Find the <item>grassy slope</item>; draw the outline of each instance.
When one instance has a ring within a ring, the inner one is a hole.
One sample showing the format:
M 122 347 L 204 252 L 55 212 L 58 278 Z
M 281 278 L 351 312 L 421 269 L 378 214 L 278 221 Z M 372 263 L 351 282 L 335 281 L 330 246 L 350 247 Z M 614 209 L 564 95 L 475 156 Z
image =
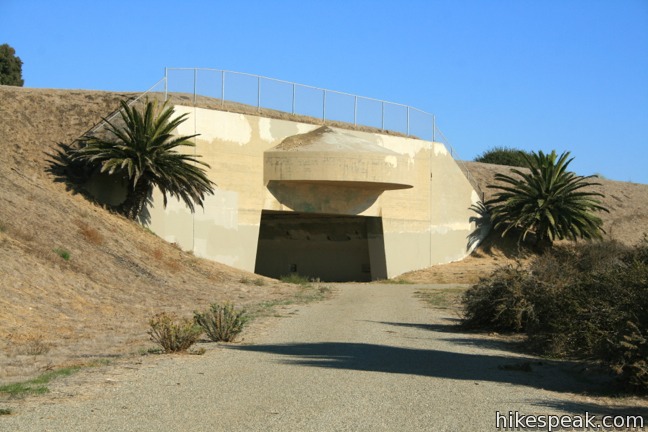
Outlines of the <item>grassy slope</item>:
M 32 374 L 51 363 L 64 363 L 94 355 L 106 355 L 132 350 L 146 341 L 147 319 L 156 311 L 172 310 L 187 314 L 216 300 L 231 300 L 241 304 L 286 297 L 296 289 L 292 286 L 268 281 L 263 287 L 239 282 L 247 273 L 185 253 L 133 223 L 67 191 L 64 184 L 54 183 L 47 171 L 47 153 L 59 142 L 70 142 L 117 107 L 119 99 L 129 95 L 103 92 L 26 89 L 0 86 L 0 293 L 0 381 Z M 27 356 L 40 344 L 49 348 L 47 356 Z M 57 247 L 68 251 L 71 257 L 67 262 L 54 251 Z

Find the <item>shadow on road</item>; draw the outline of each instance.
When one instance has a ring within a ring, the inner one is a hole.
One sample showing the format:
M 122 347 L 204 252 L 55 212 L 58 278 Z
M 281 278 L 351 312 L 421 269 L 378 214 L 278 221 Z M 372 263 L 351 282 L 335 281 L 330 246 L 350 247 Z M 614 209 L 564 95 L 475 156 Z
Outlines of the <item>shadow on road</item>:
M 459 324 L 460 320 L 449 319 L 445 319 L 446 321 L 455 322 L 454 324 L 439 324 L 417 323 L 390 322 L 380 321 L 364 321 L 367 322 L 377 323 L 381 324 L 398 327 L 413 328 L 424 330 L 439 332 L 451 332 L 449 333 L 459 332 L 460 330 Z
M 644 426 L 648 426 L 648 408 L 635 406 L 613 406 L 601 404 L 571 401 L 544 401 L 533 403 L 535 405 L 563 411 L 567 413 L 577 412 L 578 413 L 587 413 L 601 417 L 606 415 L 610 416 L 629 417 L 640 416 L 643 420 Z
M 455 338 L 442 338 L 439 340 L 447 341 L 459 345 L 476 347 L 493 350 L 497 350 L 514 352 L 518 352 L 522 351 L 522 345 L 519 341 L 514 339 L 506 340 L 496 338 L 476 337 L 472 338 L 459 337 Z M 452 333 L 464 335 L 468 334 L 460 325 L 461 320 L 456 319 L 447 318 L 443 320 L 453 324 L 438 324 L 416 323 L 389 322 L 379 321 L 366 321 L 390 326 L 412 328 L 442 333 Z
M 303 343 L 241 346 L 230 346 L 229 348 L 244 351 L 261 352 L 287 357 L 279 363 L 309 367 L 330 368 L 389 373 L 394 374 L 407 374 L 459 380 L 499 382 L 532 387 L 561 392 L 587 393 L 591 394 L 604 392 L 604 383 L 584 380 L 584 377 L 574 377 L 575 371 L 568 371 L 557 362 L 539 362 L 537 358 L 517 357 L 513 358 L 501 355 L 469 354 L 429 349 L 418 349 L 362 343 L 334 342 L 322 342 L 320 343 Z

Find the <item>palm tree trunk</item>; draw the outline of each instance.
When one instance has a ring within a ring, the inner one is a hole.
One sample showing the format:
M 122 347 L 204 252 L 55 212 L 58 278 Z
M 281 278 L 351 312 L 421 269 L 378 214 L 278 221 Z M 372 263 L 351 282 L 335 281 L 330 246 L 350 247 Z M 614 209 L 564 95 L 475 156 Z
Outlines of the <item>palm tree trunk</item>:
M 127 197 L 121 205 L 119 211 L 126 217 L 132 220 L 136 220 L 144 207 L 150 191 L 150 183 L 142 178 L 134 185 L 130 182 L 128 187 Z

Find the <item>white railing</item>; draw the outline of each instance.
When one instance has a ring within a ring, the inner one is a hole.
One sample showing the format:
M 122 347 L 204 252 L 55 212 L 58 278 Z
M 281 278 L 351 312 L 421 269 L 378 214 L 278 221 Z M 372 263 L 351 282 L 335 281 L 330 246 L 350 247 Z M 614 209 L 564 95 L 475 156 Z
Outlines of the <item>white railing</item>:
M 226 101 L 241 103 L 255 107 L 259 110 L 268 109 L 312 117 L 324 121 L 335 121 L 387 130 L 432 141 L 436 139 L 435 120 L 434 115 L 410 106 L 378 99 L 252 74 L 217 69 L 201 68 L 165 68 L 165 99 L 174 93 L 192 94 L 194 103 L 199 95 L 222 100 L 223 105 Z
M 195 105 L 199 97 L 218 99 L 223 106 L 227 102 L 234 102 L 256 107 L 258 111 L 266 109 L 310 117 L 326 122 L 341 122 L 356 126 L 366 126 L 385 131 L 390 131 L 424 140 L 443 143 L 460 166 L 470 182 L 483 198 L 481 189 L 455 150 L 436 125 L 435 115 L 410 106 L 378 99 L 271 78 L 253 74 L 208 68 L 165 68 L 165 76 L 145 92 L 128 102 L 130 106 L 149 94 L 164 95 L 164 101 L 178 94 L 189 95 Z M 107 119 L 112 120 L 119 110 Z M 99 124 L 93 132 L 105 125 Z

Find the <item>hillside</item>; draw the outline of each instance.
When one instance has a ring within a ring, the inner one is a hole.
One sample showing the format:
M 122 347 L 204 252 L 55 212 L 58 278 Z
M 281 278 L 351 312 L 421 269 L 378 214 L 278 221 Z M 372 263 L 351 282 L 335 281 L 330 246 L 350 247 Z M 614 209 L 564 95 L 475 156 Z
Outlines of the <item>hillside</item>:
M 239 304 L 252 304 L 275 298 L 284 298 L 295 292 L 295 287 L 269 279 L 261 286 L 239 281 L 258 277 L 183 252 L 135 224 L 67 191 L 64 184 L 53 182 L 53 177 L 47 173 L 49 154 L 59 142 L 69 143 L 119 106 L 120 99 L 131 94 L 89 91 L 29 89 L 0 86 L 0 293 L 0 383 L 33 374 L 49 367 L 132 352 L 147 343 L 147 319 L 163 309 L 188 314 L 215 301 L 231 300 Z M 70 257 L 66 262 L 54 249 L 68 250 Z
M 119 100 L 134 94 L 95 91 L 34 89 L 0 86 L 0 293 L 0 383 L 16 380 L 56 366 L 135 352 L 147 343 L 147 319 L 154 313 L 165 310 L 188 314 L 215 301 L 231 300 L 237 303 L 251 305 L 262 301 L 289 297 L 296 287 L 265 278 L 262 287 L 249 282 L 257 276 L 216 263 L 197 258 L 176 248 L 135 224 L 98 206 L 56 182 L 48 171 L 48 153 L 52 153 L 58 143 L 70 143 L 119 106 Z M 606 195 L 605 202 L 612 212 L 604 216 L 606 229 L 613 237 L 631 244 L 648 231 L 648 186 L 603 180 L 600 188 Z M 422 282 L 469 282 L 515 255 L 513 245 L 491 238 L 486 245 L 466 260 L 405 275 L 408 280 Z M 468 162 L 468 167 L 487 193 L 494 173 L 507 168 Z M 69 260 L 63 259 L 55 250 L 70 252 Z
M 635 244 L 642 239 L 644 234 L 648 234 L 648 185 L 599 179 L 590 180 L 602 184 L 591 189 L 604 195 L 600 202 L 609 209 L 609 213 L 602 212 L 598 215 L 603 219 L 603 225 L 608 237 L 629 245 Z M 494 177 L 496 173 L 507 173 L 510 169 L 504 166 L 472 162 L 465 162 L 467 168 L 482 187 L 487 199 L 491 197 L 494 191 L 485 186 L 495 183 Z

